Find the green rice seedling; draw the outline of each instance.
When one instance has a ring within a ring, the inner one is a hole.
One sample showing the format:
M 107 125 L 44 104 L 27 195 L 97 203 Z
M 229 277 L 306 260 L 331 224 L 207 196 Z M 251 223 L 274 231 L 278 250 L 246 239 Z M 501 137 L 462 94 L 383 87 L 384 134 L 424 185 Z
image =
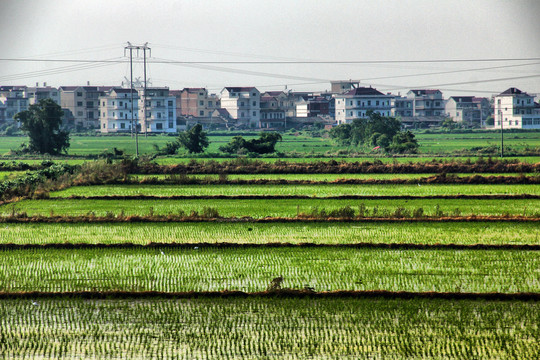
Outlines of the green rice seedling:
M 0 300 L 0 353 L 7 358 L 183 358 L 283 358 L 294 359 L 317 358 L 376 358 L 389 353 L 396 358 L 509 358 L 532 359 L 540 352 L 538 320 L 540 305 L 536 302 L 418 299 L 384 299 L 326 298 L 322 299 L 254 298 L 136 299 L 86 300 L 60 297 L 39 299 L 36 306 L 29 300 Z
M 116 244 L 127 243 L 146 244 L 151 242 L 162 243 L 199 243 L 203 242 L 216 243 L 222 242 L 244 244 L 286 243 L 349 244 L 365 242 L 370 243 L 423 244 L 454 244 L 472 245 L 476 244 L 495 245 L 519 245 L 523 244 L 538 245 L 540 232 L 536 223 L 524 222 L 465 222 L 449 223 L 419 222 L 397 223 L 307 223 L 303 222 L 293 223 L 204 223 L 105 223 L 99 224 L 73 223 L 37 223 L 21 224 L 11 223 L 0 226 L 0 244 L 52 244 L 65 243 Z
M 275 248 L 270 250 L 263 248 L 196 248 L 191 249 L 157 248 L 138 249 L 134 248 L 118 249 L 109 248 L 79 249 L 41 249 L 7 250 L 0 253 L 0 291 L 50 291 L 54 292 L 90 290 L 107 291 L 161 291 L 165 292 L 238 290 L 247 292 L 264 291 L 272 279 L 279 275 L 284 277 L 282 288 L 302 289 L 308 284 L 318 291 L 337 290 L 367 290 L 455 292 L 458 286 L 460 292 L 540 292 L 540 284 L 537 272 L 540 267 L 540 260 L 535 251 L 515 250 L 414 250 L 315 248 Z

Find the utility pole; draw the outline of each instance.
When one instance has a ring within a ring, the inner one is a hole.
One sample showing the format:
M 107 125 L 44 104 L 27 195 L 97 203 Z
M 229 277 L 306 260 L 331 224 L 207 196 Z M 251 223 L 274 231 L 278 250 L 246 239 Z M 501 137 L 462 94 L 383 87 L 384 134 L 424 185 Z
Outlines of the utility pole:
M 147 114 L 146 109 L 147 91 L 147 87 L 146 66 L 146 50 L 150 48 L 147 47 L 147 43 L 145 43 L 143 48 L 144 78 L 144 88 L 143 92 L 144 100 L 143 102 L 144 125 L 145 139 L 147 136 Z
M 152 51 L 151 50 L 146 42 L 144 45 L 133 45 L 129 42 L 127 42 L 128 45 L 124 47 L 124 57 L 127 49 L 129 50 L 130 58 L 130 82 L 131 104 L 131 136 L 133 139 L 133 129 L 135 126 L 136 153 L 137 158 L 139 154 L 138 137 L 139 128 L 139 123 L 138 118 L 134 120 L 134 97 L 133 76 L 133 50 L 137 50 L 137 57 L 139 57 L 139 51 L 142 50 L 144 59 L 144 88 L 143 93 L 144 99 L 143 108 L 145 132 L 146 137 L 146 50 Z
M 503 111 L 499 110 L 499 114 L 501 129 L 501 158 L 505 157 L 504 156 L 504 148 L 503 131 L 503 119 L 502 112 Z

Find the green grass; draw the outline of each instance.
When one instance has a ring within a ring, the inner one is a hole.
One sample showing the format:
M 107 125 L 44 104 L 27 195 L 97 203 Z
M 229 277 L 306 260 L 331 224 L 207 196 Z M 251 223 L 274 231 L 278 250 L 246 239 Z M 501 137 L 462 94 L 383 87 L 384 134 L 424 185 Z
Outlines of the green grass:
M 0 227 L 0 244 L 43 244 L 66 243 L 107 244 L 132 243 L 145 244 L 152 242 L 167 243 L 220 243 L 225 242 L 241 244 L 287 243 L 348 244 L 364 242 L 372 243 L 431 244 L 486 244 L 491 245 L 514 244 L 525 244 L 540 245 L 540 230 L 537 223 L 480 222 L 460 223 L 446 223 L 414 222 L 412 223 L 359 223 L 355 224 L 345 223 L 128 223 L 88 224 L 52 223 L 6 224 Z
M 112 200 L 83 200 L 61 199 L 50 199 L 46 200 L 26 200 L 15 203 L 0 206 L 0 214 L 5 216 L 14 212 L 25 212 L 29 215 L 85 215 L 91 213 L 97 216 L 105 216 L 106 214 L 147 215 L 151 212 L 156 215 L 178 214 L 181 210 L 188 214 L 193 210 L 201 213 L 205 207 L 212 207 L 218 210 L 220 216 L 228 217 L 235 216 L 249 216 L 257 218 L 266 217 L 294 217 L 300 212 L 310 212 L 314 207 L 329 210 L 350 206 L 358 213 L 358 208 L 362 203 L 366 206 L 370 216 L 376 206 L 379 216 L 387 216 L 394 212 L 398 207 L 411 211 L 421 207 L 424 209 L 424 215 L 435 215 L 437 206 L 446 214 L 453 215 L 457 208 L 460 215 L 514 215 L 537 216 L 540 212 L 540 200 L 473 200 L 453 199 L 441 201 L 440 199 L 392 200 L 332 200 L 315 199 L 255 200 L 200 199 L 192 200 L 124 200 L 120 201 Z
M 0 181 L 8 180 L 13 179 L 25 173 L 24 171 L 0 171 Z
M 265 290 L 274 277 L 283 276 L 283 288 L 301 289 L 308 285 L 318 291 L 349 290 L 366 290 L 460 292 L 540 292 L 540 258 L 536 251 L 506 250 L 393 250 L 371 249 L 307 248 L 276 248 L 271 250 L 260 248 L 243 249 L 239 248 L 218 249 L 204 248 L 183 249 L 153 248 L 149 249 L 81 249 L 75 250 L 43 249 L 8 250 L 0 252 L 0 291 L 14 292 L 23 291 L 50 291 L 54 292 L 91 290 L 104 291 L 122 290 L 127 291 L 162 291 L 167 292 L 237 290 L 249 292 Z
M 317 197 L 338 196 L 342 195 L 389 196 L 412 195 L 416 196 L 439 195 L 458 195 L 531 194 L 540 195 L 540 185 L 483 185 L 470 185 L 424 184 L 420 186 L 416 184 L 412 185 L 346 185 L 324 184 L 322 185 L 106 185 L 73 187 L 60 191 L 50 193 L 51 197 L 90 196 L 123 195 L 121 196 L 140 195 L 169 196 L 180 195 L 198 196 L 205 195 L 303 195 Z
M 490 133 L 454 134 L 416 134 L 420 146 L 419 153 L 428 155 L 439 154 L 446 154 L 456 151 L 471 149 L 475 147 L 498 146 L 500 142 L 500 135 L 496 132 Z M 71 136 L 70 141 L 69 155 L 97 155 L 106 150 L 111 152 L 114 147 L 123 150 L 129 154 L 135 154 L 135 140 L 128 136 Z M 322 138 L 313 138 L 301 135 L 297 136 L 289 134 L 283 134 L 283 141 L 277 144 L 276 150 L 281 152 L 301 154 L 312 156 L 334 154 L 338 151 L 348 151 L 357 152 L 357 148 L 338 145 L 330 139 Z M 527 146 L 534 147 L 540 145 L 540 136 L 538 132 L 526 132 L 522 133 L 510 133 L 505 135 L 505 146 L 509 146 L 519 151 L 524 150 Z M 139 137 L 139 150 L 141 154 L 149 154 L 155 152 L 153 144 L 163 147 L 166 143 L 176 140 L 173 136 L 157 135 L 159 136 Z M 2 137 L 0 144 L 0 154 L 6 154 L 12 149 L 18 148 L 21 143 L 28 142 L 28 137 Z M 220 146 L 224 145 L 231 140 L 233 136 L 209 136 L 210 144 L 207 153 L 218 153 Z M 245 136 L 246 139 L 255 138 L 252 136 Z
M 255 299 L 248 298 L 220 299 L 86 300 L 59 298 L 55 299 L 39 299 L 36 307 L 28 300 L 4 300 L 0 302 L 0 352 L 7 358 L 180 358 L 185 359 L 208 358 L 293 359 L 322 358 L 372 359 L 385 357 L 415 359 L 443 358 L 480 359 L 533 359 L 540 351 L 539 339 L 540 303 L 534 302 L 460 300 L 456 301 L 436 300 L 336 299 Z
M 447 153 L 453 151 L 458 151 L 475 147 L 500 146 L 501 138 L 500 132 L 495 131 L 488 133 L 449 134 L 415 134 L 420 146 L 421 153 Z M 524 132 L 522 133 L 507 133 L 504 137 L 504 146 L 509 146 L 517 150 L 524 150 L 527 146 L 536 147 L 540 146 L 540 132 Z

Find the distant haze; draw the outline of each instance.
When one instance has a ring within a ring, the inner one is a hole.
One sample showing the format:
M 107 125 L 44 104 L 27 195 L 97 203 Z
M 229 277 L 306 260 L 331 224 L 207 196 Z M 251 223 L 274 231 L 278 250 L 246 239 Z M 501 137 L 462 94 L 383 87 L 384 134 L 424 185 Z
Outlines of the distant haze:
M 256 86 L 262 91 L 288 89 L 302 91 L 330 89 L 329 80 L 354 79 L 384 92 L 403 93 L 412 88 L 440 88 L 446 97 L 459 94 L 485 96 L 500 92 L 512 86 L 531 93 L 540 93 L 540 1 L 460 0 L 412 1 L 307 0 L 237 1 L 170 1 L 97 0 L 87 1 L 61 0 L 1 0 L 0 5 L 1 49 L 0 58 L 112 60 L 126 60 L 123 48 L 128 40 L 137 45 L 148 42 L 153 52 L 151 60 L 202 61 L 367 61 L 485 59 L 517 59 L 509 61 L 343 64 L 149 64 L 149 77 L 153 86 L 169 86 L 172 90 L 187 87 L 206 87 L 217 93 L 223 86 Z M 120 85 L 125 77 L 129 77 L 129 65 L 125 63 L 111 63 L 27 62 L 0 60 L 0 85 L 23 85 L 34 86 L 36 82 L 53 86 L 69 85 Z M 136 63 L 134 67 L 135 77 L 143 77 L 142 65 Z

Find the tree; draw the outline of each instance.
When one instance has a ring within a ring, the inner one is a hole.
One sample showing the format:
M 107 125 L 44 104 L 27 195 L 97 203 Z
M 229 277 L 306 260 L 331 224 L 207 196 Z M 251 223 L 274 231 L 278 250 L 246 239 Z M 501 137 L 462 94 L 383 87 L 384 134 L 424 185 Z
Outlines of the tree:
M 15 120 L 21 123 L 21 130 L 29 136 L 29 143 L 28 150 L 35 152 L 53 154 L 58 154 L 62 152 L 66 152 L 69 147 L 69 132 L 60 130 L 60 126 L 62 122 L 63 109 L 51 99 L 42 99 L 36 104 L 30 105 L 29 109 L 18 113 L 14 117 Z
M 271 153 L 275 152 L 275 146 L 277 142 L 282 140 L 281 134 L 273 132 L 271 133 L 261 133 L 258 139 L 246 140 L 240 136 L 236 136 L 227 144 L 219 148 L 221 151 L 232 154 L 242 152 L 242 151 L 260 154 L 264 154 Z
M 365 145 L 366 146 L 379 146 L 387 151 L 389 150 L 390 144 L 395 135 L 400 132 L 401 122 L 397 119 L 393 117 L 385 117 L 372 111 L 367 112 L 368 118 L 354 119 L 351 124 L 345 124 L 337 126 L 330 131 L 330 136 L 341 144 L 349 146 Z
M 399 132 L 393 137 L 392 142 L 389 146 L 389 151 L 397 153 L 406 153 L 404 152 L 412 153 L 416 153 L 419 146 L 417 141 L 413 133 L 409 131 Z
M 202 132 L 202 125 L 197 124 L 189 130 L 183 132 L 178 135 L 178 142 L 184 147 L 191 153 L 199 153 L 203 152 L 209 145 L 209 141 L 206 132 Z

